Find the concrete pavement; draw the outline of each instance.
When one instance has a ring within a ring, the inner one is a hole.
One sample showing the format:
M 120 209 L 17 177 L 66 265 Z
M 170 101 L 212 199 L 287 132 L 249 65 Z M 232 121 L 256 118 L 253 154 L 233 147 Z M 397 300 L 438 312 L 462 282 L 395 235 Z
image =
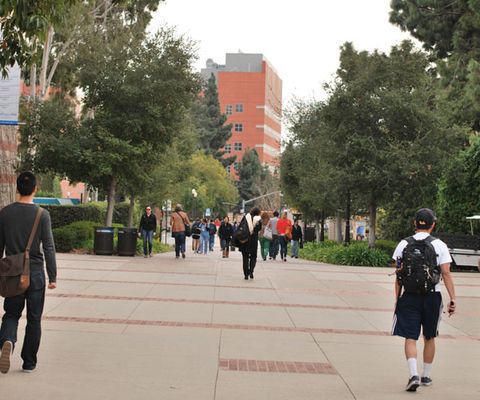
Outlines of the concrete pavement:
M 408 377 L 402 339 L 390 336 L 393 302 L 393 278 L 387 269 L 335 266 L 291 259 L 287 262 L 258 260 L 254 281 L 243 279 L 240 253 L 232 251 L 230 259 L 222 259 L 219 249 L 206 256 L 188 253 L 186 260 L 175 260 L 173 253 L 161 254 L 149 259 L 58 254 L 59 272 L 58 289 L 47 293 L 43 335 L 37 372 L 30 374 L 21 373 L 20 345 L 13 356 L 10 374 L 0 376 L 1 399 L 150 399 L 241 400 L 252 399 L 400 399 L 413 397 L 428 399 L 480 399 L 479 369 L 480 365 L 480 274 L 458 273 L 454 275 L 458 297 L 458 314 L 442 321 L 433 372 L 434 385 L 420 388 L 416 394 L 403 392 Z M 19 345 L 23 337 L 24 320 L 19 329 Z

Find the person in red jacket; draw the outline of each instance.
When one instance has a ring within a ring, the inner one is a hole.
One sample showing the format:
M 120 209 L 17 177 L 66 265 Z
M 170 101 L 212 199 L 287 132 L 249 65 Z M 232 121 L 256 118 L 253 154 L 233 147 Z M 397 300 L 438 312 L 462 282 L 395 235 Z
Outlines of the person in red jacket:
M 281 259 L 285 262 L 287 261 L 288 243 L 292 236 L 292 222 L 288 219 L 287 212 L 284 212 L 280 218 L 277 223 L 277 230 L 279 239 Z

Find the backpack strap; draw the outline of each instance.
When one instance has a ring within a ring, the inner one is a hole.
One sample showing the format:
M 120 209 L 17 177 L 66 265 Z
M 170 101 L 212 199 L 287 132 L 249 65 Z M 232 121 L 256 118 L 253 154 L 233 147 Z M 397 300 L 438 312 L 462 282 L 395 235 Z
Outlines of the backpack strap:
M 40 206 L 37 209 L 35 218 L 33 226 L 29 237 L 25 251 L 27 259 L 28 258 L 29 258 L 28 254 L 29 254 L 33 240 L 37 231 L 40 220 L 43 210 Z

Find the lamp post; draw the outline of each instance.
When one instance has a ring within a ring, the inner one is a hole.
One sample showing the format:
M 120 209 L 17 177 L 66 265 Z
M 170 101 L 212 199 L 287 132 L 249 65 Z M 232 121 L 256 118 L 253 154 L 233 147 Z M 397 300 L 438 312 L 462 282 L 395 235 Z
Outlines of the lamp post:
M 198 195 L 196 189 L 192 189 L 191 193 L 192 193 L 193 198 L 192 205 L 192 218 L 195 219 L 196 215 L 196 199 Z
M 280 194 L 281 198 L 283 196 L 281 192 L 282 191 L 276 191 L 274 192 L 268 193 L 264 195 L 259 196 L 248 200 L 243 200 L 242 198 L 242 208 L 241 212 L 245 214 L 245 206 L 246 204 L 262 198 L 277 194 Z

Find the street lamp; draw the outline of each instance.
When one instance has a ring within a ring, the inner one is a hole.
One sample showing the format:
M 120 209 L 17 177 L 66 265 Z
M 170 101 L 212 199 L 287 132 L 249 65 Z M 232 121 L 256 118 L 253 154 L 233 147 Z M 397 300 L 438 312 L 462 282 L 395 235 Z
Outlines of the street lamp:
M 192 206 L 192 218 L 195 219 L 196 211 L 196 199 L 198 195 L 197 190 L 193 188 L 191 192 L 193 197 Z

